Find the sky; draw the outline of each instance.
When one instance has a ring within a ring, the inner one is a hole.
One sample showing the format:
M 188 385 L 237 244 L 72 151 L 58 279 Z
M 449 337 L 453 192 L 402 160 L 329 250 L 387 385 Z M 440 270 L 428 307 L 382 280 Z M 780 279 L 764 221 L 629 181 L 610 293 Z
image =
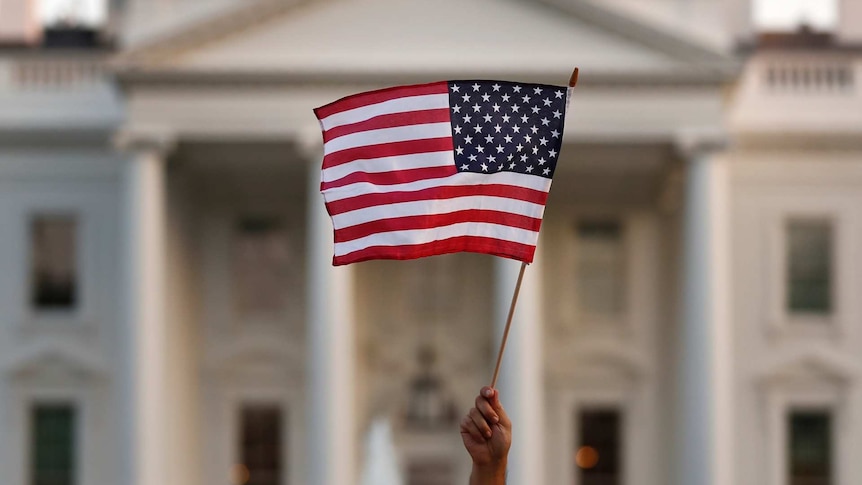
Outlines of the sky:
M 816 28 L 827 28 L 834 27 L 837 22 L 837 0 L 754 0 L 754 23 L 762 28 L 775 29 L 793 29 L 803 20 Z M 72 17 L 91 25 L 98 24 L 104 21 L 106 15 L 105 0 L 39 0 L 41 17 L 44 23 L 51 24 L 60 19 Z

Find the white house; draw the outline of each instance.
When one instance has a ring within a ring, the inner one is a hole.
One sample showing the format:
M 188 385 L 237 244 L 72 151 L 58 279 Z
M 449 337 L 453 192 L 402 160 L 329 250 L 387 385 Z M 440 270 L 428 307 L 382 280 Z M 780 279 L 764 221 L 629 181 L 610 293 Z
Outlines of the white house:
M 490 375 L 519 264 L 482 255 L 459 254 L 406 262 L 378 261 L 331 267 L 331 226 L 318 190 L 322 141 L 312 109 L 350 93 L 386 86 L 443 79 L 493 78 L 564 84 L 574 66 L 581 68 L 535 263 L 528 268 L 499 385 L 516 428 L 508 481 L 513 484 L 642 485 L 852 485 L 862 480 L 854 452 L 862 442 L 862 332 L 858 331 L 862 232 L 862 114 L 862 14 L 853 0 L 844 0 L 842 20 L 830 36 L 811 34 L 758 36 L 749 23 L 749 1 L 513 0 L 127 0 L 114 2 L 106 36 L 87 45 L 118 47 L 69 50 L 32 47 L 0 50 L 0 268 L 0 452 L 0 467 L 8 484 L 328 485 L 358 483 L 370 424 L 388 418 L 409 485 L 466 484 L 470 460 L 461 447 L 456 423 Z M 45 43 L 69 41 L 68 32 L 44 32 Z

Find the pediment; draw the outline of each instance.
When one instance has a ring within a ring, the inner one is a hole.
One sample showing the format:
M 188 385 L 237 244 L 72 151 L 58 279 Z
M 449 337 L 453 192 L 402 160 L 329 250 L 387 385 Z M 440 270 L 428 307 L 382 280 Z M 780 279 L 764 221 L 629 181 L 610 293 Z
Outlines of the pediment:
M 761 382 L 770 383 L 804 380 L 814 380 L 849 381 L 860 377 L 862 373 L 862 368 L 852 360 L 827 350 L 814 348 L 783 355 L 771 361 L 760 370 L 759 375 Z
M 637 379 L 654 372 L 647 358 L 635 350 L 624 347 L 612 342 L 604 343 L 597 342 L 586 345 L 580 345 L 575 348 L 558 348 L 550 354 L 548 368 L 553 369 L 567 369 L 557 372 L 575 377 L 587 377 L 606 376 L 610 378 Z
M 93 379 L 107 378 L 108 373 L 104 364 L 97 359 L 93 357 L 91 353 L 57 343 L 32 347 L 14 355 L 4 362 L 3 369 L 11 378 L 48 377 L 55 377 Z
M 292 369 L 301 370 L 304 365 L 303 352 L 299 345 L 287 345 L 283 338 L 243 338 L 235 341 L 227 342 L 217 346 L 209 354 L 206 359 L 206 369 L 216 373 L 230 373 L 271 369 Z
M 214 22 L 177 33 L 158 42 L 121 55 L 120 60 L 137 67 L 198 72 L 236 72 L 349 75 L 378 74 L 497 73 L 501 75 L 559 75 L 562 83 L 576 64 L 585 73 L 655 73 L 677 72 L 693 65 L 690 53 L 679 55 L 684 49 L 667 48 L 668 42 L 655 42 L 614 31 L 615 16 L 608 20 L 601 17 L 580 18 L 578 9 L 565 12 L 541 2 L 514 0 L 334 0 L 295 2 L 258 2 L 247 9 L 257 8 L 268 16 L 265 20 L 254 15 L 236 16 L 235 26 L 228 22 Z M 621 23 L 617 30 L 633 28 Z

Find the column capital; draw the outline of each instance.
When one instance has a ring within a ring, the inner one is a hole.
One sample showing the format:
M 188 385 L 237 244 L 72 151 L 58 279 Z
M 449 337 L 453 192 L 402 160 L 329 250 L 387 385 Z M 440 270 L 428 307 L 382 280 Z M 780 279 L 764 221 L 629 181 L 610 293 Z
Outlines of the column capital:
M 676 151 L 683 160 L 692 160 L 702 155 L 722 151 L 726 149 L 730 143 L 729 135 L 724 129 L 718 128 L 693 128 L 678 131 L 674 136 L 673 144 Z
M 166 156 L 176 148 L 178 138 L 174 132 L 170 130 L 158 127 L 154 127 L 133 126 L 131 127 L 126 127 L 117 132 L 114 138 L 114 146 L 118 149 L 125 152 L 154 152 L 162 156 Z

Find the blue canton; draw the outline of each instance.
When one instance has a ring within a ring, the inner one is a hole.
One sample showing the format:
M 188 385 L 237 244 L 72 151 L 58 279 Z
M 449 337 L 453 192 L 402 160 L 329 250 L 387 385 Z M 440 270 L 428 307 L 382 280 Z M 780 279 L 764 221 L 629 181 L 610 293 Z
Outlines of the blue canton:
M 565 115 L 566 88 L 555 86 L 535 84 L 475 80 L 471 81 L 452 81 L 448 83 L 451 119 L 456 165 L 460 172 L 492 173 L 506 171 L 549 178 L 553 176 L 561 146 Z

